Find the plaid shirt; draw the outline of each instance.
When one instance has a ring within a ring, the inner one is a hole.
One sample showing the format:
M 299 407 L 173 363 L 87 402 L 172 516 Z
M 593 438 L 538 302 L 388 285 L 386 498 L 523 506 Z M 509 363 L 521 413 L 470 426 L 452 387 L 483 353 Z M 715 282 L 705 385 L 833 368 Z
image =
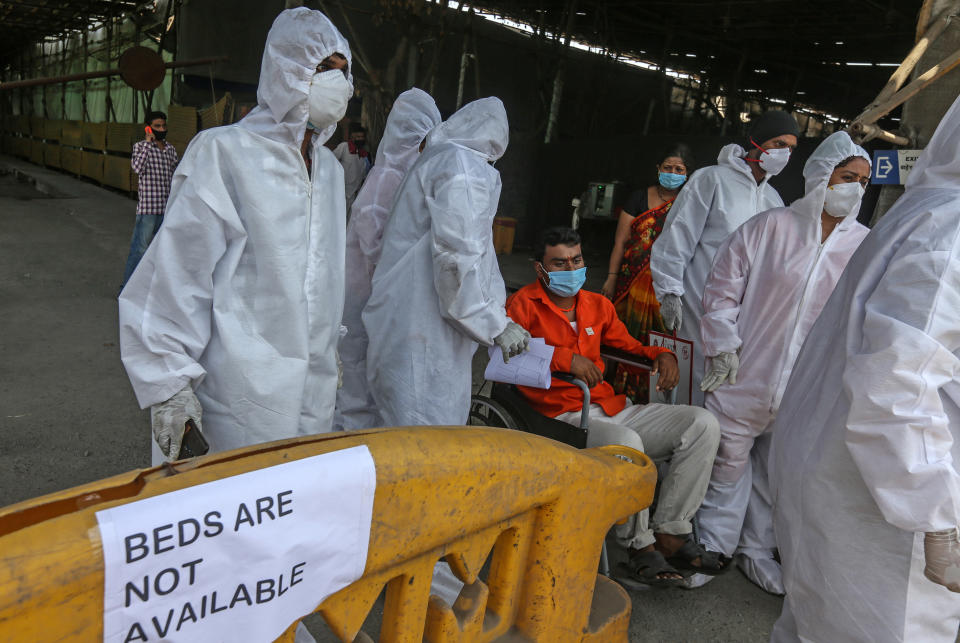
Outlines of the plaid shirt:
M 133 170 L 139 175 L 137 214 L 162 215 L 169 195 L 172 177 L 177 161 L 176 149 L 168 142 L 162 150 L 152 142 L 144 140 L 134 144 L 132 153 L 131 164 Z

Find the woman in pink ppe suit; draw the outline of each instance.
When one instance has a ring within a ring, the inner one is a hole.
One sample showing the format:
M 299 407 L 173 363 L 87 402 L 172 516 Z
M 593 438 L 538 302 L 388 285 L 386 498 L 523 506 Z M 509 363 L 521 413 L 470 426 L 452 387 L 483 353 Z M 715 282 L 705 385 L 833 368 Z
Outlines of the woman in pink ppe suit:
M 369 389 L 366 365 L 368 338 L 361 319 L 361 313 L 370 296 L 372 277 L 380 257 L 384 229 L 397 193 L 406 174 L 419 157 L 420 147 L 430 130 L 441 122 L 441 116 L 432 97 L 420 89 L 414 88 L 400 94 L 391 109 L 377 153 L 376 164 L 367 177 L 352 206 L 346 237 L 346 278 L 345 303 L 342 323 L 347 327 L 347 333 L 340 343 L 339 354 L 342 361 L 342 386 L 338 391 L 334 426 L 336 430 L 363 429 L 382 425 Z
M 751 580 L 770 593 L 783 594 L 780 566 L 774 559 L 775 548 L 766 467 L 772 425 L 795 360 L 808 332 L 831 294 L 848 261 L 869 231 L 855 220 L 870 173 L 869 154 L 840 131 L 823 140 L 804 166 L 806 194 L 789 206 L 763 212 L 738 228 L 718 249 L 703 295 L 704 316 L 700 325 L 705 353 L 710 359 L 700 388 L 706 392 L 705 407 L 717 416 L 721 427 L 721 441 L 706 497 L 698 513 L 701 542 L 709 550 L 731 556 L 736 553 L 739 566 Z

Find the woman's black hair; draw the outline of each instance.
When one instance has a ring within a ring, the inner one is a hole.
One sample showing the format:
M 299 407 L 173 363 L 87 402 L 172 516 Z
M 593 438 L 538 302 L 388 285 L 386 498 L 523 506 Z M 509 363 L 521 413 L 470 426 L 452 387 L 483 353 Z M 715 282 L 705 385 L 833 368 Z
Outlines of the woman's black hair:
M 854 160 L 854 159 L 863 158 L 862 156 L 858 155 L 853 155 L 846 158 L 837 164 L 834 169 L 844 167 Z
M 683 162 L 686 167 L 686 175 L 692 174 L 695 169 L 695 162 L 691 148 L 684 143 L 678 142 L 670 146 L 660 155 L 660 159 L 658 165 L 664 160 L 669 157 L 679 157 Z

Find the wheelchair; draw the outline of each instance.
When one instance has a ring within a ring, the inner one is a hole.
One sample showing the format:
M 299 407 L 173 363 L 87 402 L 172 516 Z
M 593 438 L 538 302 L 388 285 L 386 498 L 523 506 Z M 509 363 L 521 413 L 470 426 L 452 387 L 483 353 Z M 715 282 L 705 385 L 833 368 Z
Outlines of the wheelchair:
M 531 407 L 515 385 L 490 381 L 484 381 L 477 393 L 471 397 L 468 425 L 507 428 L 531 433 L 552 439 L 577 448 L 585 448 L 589 429 L 589 415 L 582 413 L 579 427 L 541 415 Z M 608 365 L 606 372 L 611 373 L 610 364 L 620 364 L 648 371 L 652 370 L 652 363 L 648 359 L 611 347 L 601 346 L 601 356 Z M 552 376 L 577 386 L 583 394 L 582 408 L 590 408 L 590 393 L 587 384 L 568 373 L 554 372 Z M 676 386 L 662 402 L 675 405 L 677 392 Z
M 581 390 L 583 397 L 580 425 L 576 426 L 542 415 L 532 408 L 515 385 L 500 382 L 484 381 L 477 393 L 471 397 L 471 403 L 467 425 L 506 428 L 530 433 L 557 441 L 579 449 L 586 448 L 589 431 L 589 413 L 582 411 L 590 406 L 590 391 L 587 384 L 569 373 L 553 372 L 553 377 L 574 384 Z M 601 346 L 601 355 L 607 366 L 605 373 L 612 373 L 611 364 L 622 364 L 642 370 L 652 371 L 652 362 L 646 358 L 607 346 Z M 605 576 L 610 577 L 610 566 L 605 542 L 601 552 L 600 572 Z M 662 403 L 676 404 L 677 387 L 673 388 Z

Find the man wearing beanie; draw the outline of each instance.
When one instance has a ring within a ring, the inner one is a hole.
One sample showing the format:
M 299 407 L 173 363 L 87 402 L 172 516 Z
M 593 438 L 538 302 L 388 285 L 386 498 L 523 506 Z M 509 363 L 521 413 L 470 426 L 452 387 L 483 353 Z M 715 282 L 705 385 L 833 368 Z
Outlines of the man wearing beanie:
M 785 167 L 798 140 L 799 128 L 794 118 L 784 111 L 767 111 L 752 124 L 746 150 L 739 144 L 729 144 L 722 148 L 716 165 L 703 168 L 694 173 L 678 196 L 666 219 L 663 230 L 651 251 L 651 268 L 654 288 L 666 327 L 675 331 L 681 337 L 694 342 L 692 390 L 692 405 L 703 406 L 703 394 L 697 385 L 704 377 L 705 363 L 700 333 L 700 320 L 703 314 L 702 294 L 717 248 L 738 227 L 760 212 L 783 205 L 782 198 L 767 181 Z

